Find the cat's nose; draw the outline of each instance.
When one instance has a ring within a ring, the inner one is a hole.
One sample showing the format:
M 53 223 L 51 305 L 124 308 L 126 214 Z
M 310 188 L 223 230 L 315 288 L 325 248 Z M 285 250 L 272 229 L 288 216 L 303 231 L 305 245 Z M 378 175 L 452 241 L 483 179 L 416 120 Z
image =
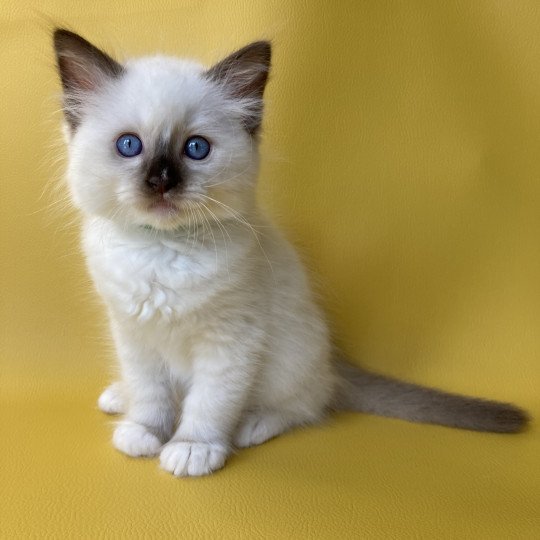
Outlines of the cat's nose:
M 178 177 L 174 172 L 172 172 L 169 166 L 165 166 L 160 170 L 158 175 L 154 175 L 150 176 L 146 179 L 146 183 L 157 193 L 163 194 L 167 192 L 179 184 Z

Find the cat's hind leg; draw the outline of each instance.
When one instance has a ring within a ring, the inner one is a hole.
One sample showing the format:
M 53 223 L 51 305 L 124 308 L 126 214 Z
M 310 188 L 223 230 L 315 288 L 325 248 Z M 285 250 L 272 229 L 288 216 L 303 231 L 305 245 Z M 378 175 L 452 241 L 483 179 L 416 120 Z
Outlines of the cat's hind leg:
M 243 448 L 261 444 L 295 427 L 314 423 L 317 420 L 313 418 L 307 418 L 276 411 L 269 409 L 261 409 L 252 412 L 248 412 L 239 425 L 233 439 L 234 445 L 239 448 Z
M 101 394 L 97 403 L 100 410 L 105 413 L 111 415 L 124 414 L 127 408 L 123 391 L 123 386 L 121 382 L 117 381 L 108 386 Z

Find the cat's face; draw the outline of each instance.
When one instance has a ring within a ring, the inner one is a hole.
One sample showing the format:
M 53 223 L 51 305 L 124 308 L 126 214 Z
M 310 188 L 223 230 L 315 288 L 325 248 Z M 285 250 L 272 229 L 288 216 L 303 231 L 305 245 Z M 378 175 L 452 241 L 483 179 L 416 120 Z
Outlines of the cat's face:
M 235 53 L 208 70 L 195 63 L 159 56 L 134 60 L 121 65 L 75 34 L 58 29 L 55 34 L 55 45 L 63 87 L 69 151 L 69 183 L 74 202 L 83 212 L 118 221 L 122 225 L 149 225 L 156 229 L 167 230 L 210 219 L 234 219 L 252 204 L 258 163 L 257 136 L 262 114 L 262 98 L 270 63 L 270 45 L 265 42 L 254 43 Z

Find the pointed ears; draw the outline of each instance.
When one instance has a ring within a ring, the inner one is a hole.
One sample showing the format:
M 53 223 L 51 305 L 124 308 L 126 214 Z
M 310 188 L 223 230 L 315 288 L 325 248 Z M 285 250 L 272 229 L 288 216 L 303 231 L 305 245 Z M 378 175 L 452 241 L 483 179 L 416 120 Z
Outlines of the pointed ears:
M 67 120 L 73 130 L 80 122 L 80 112 L 88 94 L 96 91 L 108 80 L 121 76 L 124 71 L 123 66 L 98 48 L 77 34 L 65 29 L 56 29 L 53 36 L 54 48 L 56 53 L 57 65 L 64 92 L 64 109 Z M 205 74 L 207 78 L 220 85 L 231 98 L 242 100 L 245 105 L 244 125 L 251 134 L 256 133 L 261 123 L 263 106 L 262 99 L 270 68 L 271 56 L 271 44 L 267 41 L 257 41 L 238 50 L 213 66 Z
M 269 73 L 271 61 L 271 44 L 267 41 L 258 41 L 250 44 L 233 53 L 209 69 L 205 74 L 209 79 L 220 84 L 227 93 L 233 98 L 244 99 L 251 104 L 245 121 L 246 127 L 250 133 L 255 133 L 259 128 L 262 117 L 262 99 Z
M 79 117 L 78 113 L 83 103 L 85 95 L 95 91 L 101 87 L 107 79 L 119 77 L 123 72 L 123 66 L 117 62 L 105 53 L 77 34 L 65 29 L 55 29 L 53 36 L 53 41 L 57 62 L 57 66 L 64 92 L 64 105 L 66 118 L 72 129 L 76 128 L 79 122 Z

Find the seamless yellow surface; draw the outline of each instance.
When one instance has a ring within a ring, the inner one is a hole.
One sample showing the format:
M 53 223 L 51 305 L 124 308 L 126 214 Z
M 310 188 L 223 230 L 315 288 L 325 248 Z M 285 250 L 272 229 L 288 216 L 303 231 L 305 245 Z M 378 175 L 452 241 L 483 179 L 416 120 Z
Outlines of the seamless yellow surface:
M 0 450 L 0 538 L 540 538 L 540 363 L 540 5 L 535 1 L 303 1 L 267 0 L 80 2 L 49 0 L 38 3 L 4 0 L 0 8 L 0 275 L 1 279 Z M 158 470 L 155 460 L 131 460 L 115 452 L 110 445 L 111 421 L 96 410 L 95 399 L 110 375 L 111 352 L 101 309 L 93 294 L 77 246 L 77 220 L 62 210 L 65 191 L 52 189 L 63 168 L 56 81 L 49 33 L 53 24 L 66 25 L 119 56 L 159 52 L 197 57 L 209 63 L 251 40 L 270 37 L 275 44 L 274 69 L 267 93 L 260 200 L 300 248 L 312 273 L 341 347 L 366 366 L 407 379 L 452 390 L 516 402 L 530 410 L 534 420 L 528 432 L 514 436 L 472 433 L 351 414 L 338 415 L 322 427 L 296 432 L 234 456 L 225 469 L 209 478 L 176 480 Z

